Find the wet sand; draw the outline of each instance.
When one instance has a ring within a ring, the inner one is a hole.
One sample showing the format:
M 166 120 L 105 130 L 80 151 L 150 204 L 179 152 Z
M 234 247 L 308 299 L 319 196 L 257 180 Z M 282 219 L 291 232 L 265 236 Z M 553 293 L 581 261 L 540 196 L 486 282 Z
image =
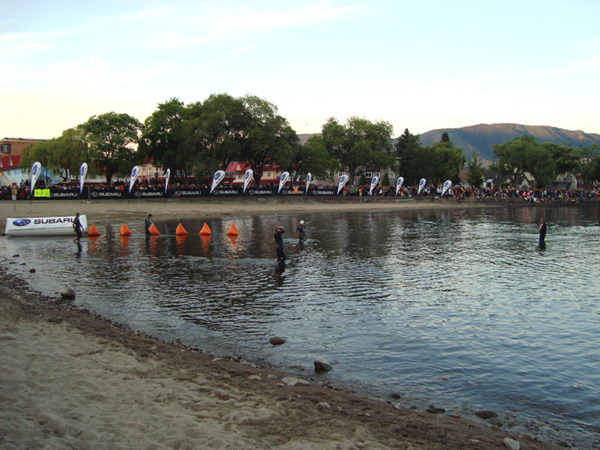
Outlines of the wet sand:
M 219 359 L 193 349 L 166 343 L 102 319 L 56 298 L 48 298 L 30 290 L 25 283 L 0 268 L 0 449 L 50 448 L 55 449 L 205 449 L 507 449 L 505 438 L 512 438 L 528 449 L 552 448 L 522 435 L 512 435 L 509 429 L 470 419 L 450 416 L 441 411 L 417 411 L 395 408 L 392 397 L 388 402 L 372 400 L 332 386 L 322 385 L 316 374 L 306 374 L 305 383 L 296 384 L 285 374 L 252 366 L 229 358 Z M 238 201 L 206 202 L 99 201 L 95 202 L 56 201 L 55 202 L 0 202 L 0 219 L 4 224 L 6 217 L 38 217 L 78 212 L 88 215 L 88 223 L 108 224 L 143 219 L 151 211 L 156 219 L 306 212 L 350 211 L 358 209 L 430 208 L 431 202 L 243 202 Z M 440 202 L 432 206 L 449 208 L 478 206 Z

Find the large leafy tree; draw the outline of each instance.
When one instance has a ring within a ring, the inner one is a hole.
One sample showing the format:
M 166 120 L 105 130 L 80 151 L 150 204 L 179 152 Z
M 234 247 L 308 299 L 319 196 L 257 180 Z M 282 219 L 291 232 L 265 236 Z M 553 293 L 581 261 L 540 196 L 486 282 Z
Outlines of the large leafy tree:
M 112 178 L 117 172 L 130 170 L 131 166 L 139 161 L 139 155 L 134 151 L 138 141 L 138 134 L 142 124 L 133 117 L 125 113 L 110 112 L 97 116 L 93 116 L 86 122 L 79 126 L 89 147 L 94 161 L 104 170 L 107 183 L 111 182 Z
M 157 110 L 145 120 L 142 130 L 140 141 L 140 150 L 144 155 L 152 160 L 156 166 L 177 171 L 185 174 L 189 166 L 189 156 L 186 150 L 184 130 L 184 119 L 185 107 L 183 103 L 174 97 L 166 102 L 159 104 Z
M 71 128 L 64 131 L 60 137 L 37 143 L 25 149 L 20 163 L 21 167 L 30 167 L 35 161 L 39 161 L 45 167 L 59 170 L 63 179 L 66 181 L 71 173 L 76 173 L 81 163 L 89 159 L 88 145 L 83 138 L 83 134 L 81 130 L 77 128 Z
M 390 167 L 393 163 L 391 139 L 393 129 L 391 124 L 385 121 L 373 122 L 362 118 L 350 117 L 345 124 L 341 124 L 334 118 L 330 118 L 322 128 L 322 136 L 328 152 L 339 161 L 341 166 L 347 170 L 352 181 L 360 168 L 368 168 L 379 170 Z
M 295 156 L 294 162 L 297 174 L 305 175 L 310 172 L 314 176 L 320 178 L 329 178 L 333 172 L 337 169 L 339 165 L 338 161 L 329 154 L 325 145 L 323 137 L 319 135 L 314 135 L 304 145 L 299 146 Z
M 579 177 L 584 187 L 588 188 L 594 180 L 600 180 L 600 147 L 593 143 L 589 148 L 582 148 L 578 150 L 579 158 Z
M 432 180 L 442 183 L 449 178 L 451 180 L 456 184 L 460 182 L 459 172 L 464 166 L 466 161 L 461 149 L 454 146 L 448 138 L 448 140 L 433 144 L 431 148 L 433 153 L 433 159 L 430 164 L 431 164 L 433 171 Z
M 519 180 L 524 174 L 527 169 L 528 161 L 528 155 L 536 145 L 534 138 L 530 136 L 521 136 L 505 142 L 501 144 L 492 145 L 493 152 L 497 160 L 491 167 L 501 175 L 509 178 L 510 186 L 517 187 Z
M 186 122 L 185 126 L 186 142 L 194 157 L 189 159 L 195 163 L 197 173 L 210 173 L 219 168 L 225 169 L 229 163 L 240 159 L 242 152 L 245 132 L 250 124 L 250 118 L 243 101 L 226 94 L 212 95 L 202 103 L 197 103 L 190 106 L 186 114 Z
M 277 106 L 255 96 L 247 96 L 242 99 L 244 104 L 248 120 L 242 136 L 243 142 L 243 147 L 241 156 L 243 160 L 248 161 L 254 173 L 254 181 L 259 185 L 266 164 L 276 164 L 282 167 L 290 166 L 300 142 L 296 133 L 291 127 L 285 118 L 277 114 Z

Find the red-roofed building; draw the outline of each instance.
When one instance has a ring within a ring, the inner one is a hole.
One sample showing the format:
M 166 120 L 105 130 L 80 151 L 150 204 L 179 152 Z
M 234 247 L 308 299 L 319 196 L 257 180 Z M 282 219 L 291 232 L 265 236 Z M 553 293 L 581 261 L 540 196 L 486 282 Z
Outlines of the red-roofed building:
M 23 180 L 28 179 L 28 174 L 19 168 L 21 157 L 25 148 L 34 144 L 45 141 L 41 139 L 6 138 L 0 140 L 0 185 L 9 185 L 14 182 L 19 183 Z
M 233 181 L 230 183 L 234 186 L 243 186 L 244 176 L 247 169 L 251 168 L 249 163 L 243 162 L 232 162 L 227 167 L 225 171 L 227 177 L 233 177 Z M 282 172 L 280 170 L 278 166 L 265 165 L 262 178 L 261 179 L 261 184 L 269 184 L 278 183 Z

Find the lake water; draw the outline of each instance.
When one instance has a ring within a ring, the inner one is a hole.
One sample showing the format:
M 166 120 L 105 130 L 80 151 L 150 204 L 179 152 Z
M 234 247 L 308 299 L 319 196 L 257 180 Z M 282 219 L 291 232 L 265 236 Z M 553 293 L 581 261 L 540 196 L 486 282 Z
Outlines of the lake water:
M 247 360 L 267 364 L 293 374 L 350 388 L 362 394 L 388 399 L 391 392 L 402 394 L 399 405 L 424 410 L 430 405 L 467 416 L 480 409 L 494 410 L 513 431 L 523 431 L 549 442 L 565 442 L 581 448 L 600 447 L 600 221 L 599 206 L 549 208 L 522 206 L 478 209 L 255 216 L 206 220 L 213 234 L 207 239 L 198 235 L 204 220 L 181 221 L 190 234 L 182 238 L 174 236 L 178 222 L 156 222 L 162 236 L 145 238 L 142 221 L 127 224 L 134 234 L 128 238 L 119 237 L 119 225 L 100 227 L 101 237 L 83 241 L 80 248 L 69 239 L 0 238 L 1 263 L 30 282 L 30 286 L 51 296 L 67 285 L 77 291 L 77 304 L 136 329 L 220 355 L 238 355 Z M 289 260 L 285 268 L 276 266 L 273 230 L 280 223 L 287 229 L 284 241 Z M 548 222 L 547 249 L 538 249 L 536 221 L 541 216 Z M 325 375 L 314 375 L 313 361 L 322 356 L 335 367 Z M 300 245 L 294 231 L 300 218 L 306 220 L 308 241 Z M 271 335 L 288 339 L 282 347 L 269 345 Z M 240 232 L 236 240 L 225 236 L 232 222 Z

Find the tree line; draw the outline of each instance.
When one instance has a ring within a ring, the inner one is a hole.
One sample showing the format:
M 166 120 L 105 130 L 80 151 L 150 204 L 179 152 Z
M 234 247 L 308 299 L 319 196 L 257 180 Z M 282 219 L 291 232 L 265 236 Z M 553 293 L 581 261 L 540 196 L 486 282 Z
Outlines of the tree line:
M 386 121 L 373 121 L 353 116 L 344 123 L 332 117 L 322 127 L 321 133 L 312 137 L 302 145 L 296 133 L 274 104 L 252 95 L 237 98 L 227 94 L 213 94 L 204 101 L 186 104 L 175 98 L 159 104 L 156 110 L 142 123 L 128 114 L 111 112 L 91 117 L 86 122 L 64 131 L 60 137 L 37 143 L 25 149 L 21 161 L 21 167 L 28 168 L 35 161 L 40 161 L 44 167 L 63 170 L 65 180 L 69 173 L 75 173 L 82 162 L 88 162 L 92 173 L 103 173 L 108 184 L 117 175 L 128 174 L 132 166 L 149 160 L 157 167 L 188 177 L 210 177 L 217 169 L 225 169 L 230 162 L 247 162 L 252 169 L 255 183 L 259 185 L 266 166 L 277 166 L 290 172 L 296 180 L 310 172 L 314 178 L 330 180 L 337 171 L 348 172 L 350 181 L 367 172 L 385 172 L 391 170 L 404 177 L 407 185 L 415 185 L 421 177 L 433 184 L 439 184 L 448 179 L 460 183 L 459 174 L 467 162 L 463 150 L 454 146 L 445 132 L 440 141 L 428 147 L 421 145 L 419 136 L 406 131 L 394 140 L 392 125 Z M 528 135 L 494 146 L 494 154 L 499 160 L 486 170 L 474 152 L 466 167 L 469 173 L 469 184 L 474 187 L 482 186 L 485 171 L 490 169 L 509 180 L 516 187 L 521 177 L 529 175 L 538 187 L 550 186 L 558 175 L 571 173 L 578 176 L 586 186 L 600 177 L 600 163 L 598 147 L 575 149 L 555 144 L 539 143 Z

